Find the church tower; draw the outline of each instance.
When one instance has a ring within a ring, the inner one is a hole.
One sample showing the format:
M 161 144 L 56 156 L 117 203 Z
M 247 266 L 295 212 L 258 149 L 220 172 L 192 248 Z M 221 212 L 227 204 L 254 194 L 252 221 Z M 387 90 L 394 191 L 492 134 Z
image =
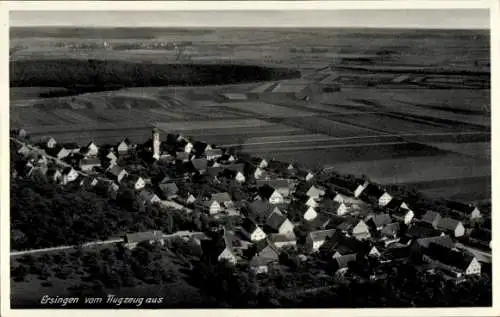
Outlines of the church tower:
M 152 132 L 152 136 L 153 154 L 153 158 L 157 160 L 160 158 L 160 139 L 159 130 L 156 128 L 154 128 Z

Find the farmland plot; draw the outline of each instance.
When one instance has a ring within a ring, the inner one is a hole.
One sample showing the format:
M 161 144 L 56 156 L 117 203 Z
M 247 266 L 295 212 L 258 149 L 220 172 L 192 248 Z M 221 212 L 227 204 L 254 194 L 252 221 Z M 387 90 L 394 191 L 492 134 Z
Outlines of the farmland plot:
M 257 119 L 229 119 L 225 120 L 223 119 L 221 120 L 214 120 L 184 121 L 160 122 L 153 123 L 155 124 L 153 125 L 162 130 L 169 131 L 173 130 L 180 131 L 186 130 L 186 131 L 198 129 L 226 128 L 235 129 L 251 127 L 264 127 L 272 125 L 272 123 Z
M 454 152 L 470 156 L 475 156 L 486 159 L 491 159 L 491 142 L 482 142 L 460 143 L 446 143 L 427 143 L 428 145 L 445 150 Z
M 259 115 L 273 117 L 280 117 L 284 118 L 289 117 L 297 117 L 312 116 L 316 114 L 307 111 L 303 111 L 289 108 L 272 104 L 260 102 L 240 102 L 236 103 L 228 103 L 224 105 L 234 109 L 256 114 Z
M 315 116 L 313 117 L 305 117 L 287 118 L 283 120 L 283 123 L 291 126 L 298 127 L 316 133 L 324 134 L 340 138 L 349 137 L 371 135 L 380 135 L 381 133 L 370 128 L 353 126 L 352 124 L 335 121 L 324 117 Z

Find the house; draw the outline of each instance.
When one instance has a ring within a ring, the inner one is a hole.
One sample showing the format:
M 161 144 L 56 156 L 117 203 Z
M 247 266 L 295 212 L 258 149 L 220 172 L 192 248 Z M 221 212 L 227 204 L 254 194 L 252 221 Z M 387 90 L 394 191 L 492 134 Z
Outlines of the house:
M 26 165 L 28 166 L 28 170 L 26 175 L 33 178 L 34 177 L 45 177 L 48 170 L 47 166 L 40 166 Z
M 31 152 L 30 148 L 23 144 L 24 145 L 22 145 L 18 148 L 17 153 L 23 156 L 23 157 L 27 157 L 30 152 Z
M 199 157 L 200 157 L 205 154 L 206 151 L 212 149 L 211 145 L 207 143 L 199 141 L 195 141 L 193 144 L 193 152 Z
M 307 191 L 305 194 L 306 195 L 309 197 L 316 199 L 320 199 L 321 197 L 325 195 L 325 190 L 312 185 Z
M 207 170 L 206 174 L 212 177 L 217 177 L 225 170 L 221 167 L 217 166 L 211 166 L 213 167 L 208 167 Z
M 61 144 L 63 147 L 71 153 L 79 153 L 81 149 L 79 145 L 77 143 L 73 142 L 67 142 L 69 143 L 65 143 Z
M 252 159 L 251 157 L 251 164 L 262 169 L 264 169 L 268 167 L 268 163 L 265 159 L 257 157 L 253 157 Z
M 235 155 L 226 153 L 219 157 L 217 160 L 220 163 L 230 163 L 235 162 L 237 158 L 236 157 Z
M 293 232 L 286 234 L 277 233 L 271 234 L 269 236 L 269 241 L 278 249 L 280 249 L 284 247 L 296 247 L 297 242 L 297 238 Z
M 256 185 L 258 188 L 263 186 L 267 184 L 269 186 L 273 188 L 284 197 L 288 197 L 291 193 L 292 191 L 293 184 L 290 180 L 286 179 L 258 179 L 260 180 L 256 180 Z
M 92 141 L 84 147 L 82 149 L 82 154 L 83 154 L 88 157 L 93 156 L 97 156 L 99 153 L 99 147 Z
M 101 165 L 101 161 L 96 157 L 88 157 L 80 160 L 78 165 L 79 165 L 80 170 L 87 172 L 91 171 L 95 168 L 93 167 L 100 167 Z
M 384 225 L 380 232 L 383 239 L 389 240 L 393 241 L 399 237 L 400 230 L 400 226 L 399 223 L 395 222 L 396 223 L 391 223 Z
M 368 226 L 363 220 L 359 220 L 355 218 L 348 218 L 343 222 L 339 224 L 336 228 L 342 232 L 359 240 L 367 239 L 371 237 L 370 231 Z
M 107 176 L 111 179 L 119 183 L 127 176 L 128 176 L 128 172 L 124 169 L 117 165 L 114 166 L 106 171 Z
M 439 223 L 441 219 L 441 215 L 439 213 L 429 210 L 422 216 L 421 221 L 429 224 L 433 226 L 431 227 L 437 228 L 438 224 Z
M 130 249 L 134 249 L 139 243 L 146 242 L 151 244 L 156 243 L 164 244 L 164 234 L 160 231 L 153 230 L 155 231 L 149 231 L 132 233 L 124 235 L 124 245 Z
M 327 239 L 332 237 L 335 234 L 336 230 L 334 229 L 331 229 L 327 230 L 313 231 L 308 234 L 306 238 L 306 247 L 313 252 L 314 252 L 318 251 L 320 247 L 324 244 Z
M 314 198 L 307 196 L 300 196 L 302 197 L 297 197 L 300 199 L 301 203 L 302 204 L 309 207 L 316 208 L 320 205 L 319 204 Z
M 437 229 L 441 230 L 445 232 L 449 232 L 451 234 L 455 237 L 460 237 L 464 236 L 465 232 L 465 228 L 462 222 L 458 220 L 447 217 L 440 219 L 437 225 Z
M 268 243 L 265 247 L 258 251 L 250 261 L 249 264 L 252 270 L 257 274 L 267 273 L 269 266 L 275 263 L 278 263 L 279 259 L 279 252 L 275 246 L 270 243 Z
M 22 138 L 26 138 L 26 137 L 28 134 L 26 130 L 22 128 L 18 128 L 20 129 L 12 129 L 10 135 L 14 137 Z
M 366 223 L 374 229 L 378 231 L 382 230 L 384 226 L 389 225 L 392 221 L 392 220 L 388 214 L 382 213 L 378 213 L 380 214 L 370 215 L 366 221 Z
M 204 158 L 195 158 L 186 163 L 186 168 L 191 172 L 197 172 L 201 174 L 205 173 L 207 171 L 208 165 L 208 161 Z
M 225 207 L 228 208 L 232 206 L 233 202 L 231 196 L 226 192 L 221 192 L 219 193 L 215 193 L 211 195 L 212 200 L 213 200 L 217 201 L 220 205 Z
M 209 149 L 205 151 L 205 156 L 207 160 L 215 160 L 221 157 L 223 154 L 221 149 Z
M 352 210 L 351 205 L 347 203 L 334 201 L 335 200 L 326 199 L 328 200 L 324 200 L 320 203 L 318 208 L 322 211 L 335 214 L 335 215 L 339 216 L 343 216 L 350 213 Z
M 318 212 L 317 216 L 313 219 L 305 222 L 308 226 L 308 227 L 313 229 L 316 230 L 323 230 L 328 228 L 332 221 L 332 216 L 328 214 L 324 213 Z
M 314 178 L 314 174 L 312 172 L 305 170 L 300 170 L 296 173 L 296 177 L 300 180 L 308 182 L 312 180 Z
M 307 221 L 311 221 L 317 217 L 318 215 L 318 214 L 314 208 L 308 206 L 304 206 L 303 208 L 302 206 L 301 212 L 300 210 L 303 219 Z
M 331 192 L 340 193 L 344 195 L 345 196 L 355 196 L 356 199 L 359 195 L 356 196 L 355 193 L 359 186 L 357 182 L 354 180 L 351 181 L 335 177 L 330 177 L 332 178 L 328 179 L 328 183 L 330 186 L 330 190 Z
M 468 276 L 481 274 L 481 265 L 477 259 L 471 254 L 467 252 L 452 250 L 442 245 L 431 243 L 428 248 L 425 249 L 423 257 L 424 261 L 434 264 L 457 273 L 458 278 L 463 275 Z
M 366 181 L 362 184 L 357 185 L 355 190 L 354 191 L 354 196 L 357 198 L 361 198 L 361 196 L 364 192 L 371 184 L 367 181 Z
M 235 237 L 233 233 L 223 228 L 222 233 L 217 237 L 211 240 L 201 240 L 201 245 L 203 252 L 203 257 L 210 261 L 215 261 L 219 262 L 226 261 L 231 264 L 235 265 L 238 261 L 237 251 L 236 248 L 240 244 L 239 240 Z
M 57 143 L 56 140 L 52 137 L 43 137 L 41 140 L 41 142 L 44 148 L 49 149 L 53 148 Z
M 93 176 L 87 176 L 80 184 L 80 186 L 87 188 L 92 188 L 96 186 L 99 182 L 99 179 Z
M 74 181 L 78 178 L 79 174 L 76 170 L 70 167 L 67 167 L 63 169 L 62 174 L 62 182 L 63 184 L 67 184 Z
M 193 149 L 193 144 L 186 139 L 182 139 L 177 142 L 176 146 L 179 151 L 180 152 L 191 153 L 191 152 Z
M 271 204 L 281 204 L 285 201 L 283 197 L 277 190 L 266 184 L 259 188 L 259 195 L 263 200 L 267 201 Z
M 113 165 L 117 163 L 118 158 L 113 151 L 109 150 L 109 152 L 108 150 L 106 154 L 105 152 L 104 159 L 111 161 L 113 164 Z
M 346 273 L 349 267 L 349 264 L 357 260 L 357 255 L 355 254 L 349 254 L 347 255 L 339 256 L 334 258 L 333 265 L 333 269 L 337 275 L 342 275 Z
M 147 190 L 143 190 L 139 192 L 138 197 L 139 200 L 141 204 L 146 205 L 150 205 L 158 203 L 162 202 L 161 201 L 161 199 L 155 194 Z
M 216 200 L 212 199 L 210 200 L 209 200 L 202 202 L 203 207 L 208 211 L 210 215 L 213 215 L 218 213 L 222 211 L 223 210 L 221 205 Z
M 401 199 L 397 198 L 392 198 L 385 206 L 384 208 L 391 213 L 392 211 L 399 210 L 410 210 L 409 206 Z
M 285 216 L 281 212 L 277 211 L 272 211 L 268 217 L 265 222 L 265 228 L 267 232 L 270 232 L 285 235 L 294 234 L 294 224 Z
M 431 243 L 438 244 L 449 249 L 454 249 L 456 248 L 455 244 L 451 238 L 451 237 L 447 236 L 443 236 L 438 236 L 428 237 L 416 239 L 414 245 L 420 248 L 428 248 Z
M 47 179 L 48 180 L 55 183 L 59 183 L 62 182 L 63 178 L 63 174 L 61 172 L 58 168 L 49 168 L 45 174 Z
M 464 204 L 462 203 L 449 201 L 447 204 L 448 207 L 465 218 L 471 220 L 477 220 L 483 217 L 480 211 L 477 207 L 472 204 Z
M 246 165 L 245 168 L 245 174 L 249 179 L 256 180 L 269 178 L 269 177 L 266 171 L 259 167 L 251 165 Z
M 273 211 L 271 204 L 269 204 L 269 202 L 261 200 L 255 200 L 248 204 L 245 209 L 246 211 L 247 216 L 252 218 L 255 219 L 262 219 L 265 221 L 270 215 Z
M 481 246 L 481 247 L 491 249 L 492 234 L 490 230 L 483 228 L 474 228 L 470 233 L 468 238 L 470 243 L 472 243 Z
M 179 201 L 181 204 L 186 205 L 191 205 L 195 203 L 196 201 L 196 197 L 192 194 L 188 192 L 181 192 L 177 195 L 176 200 Z
M 433 227 L 431 223 L 421 221 L 413 223 L 409 226 L 406 235 L 409 239 L 416 239 L 428 237 L 439 236 L 441 235 L 441 231 L 437 230 Z
M 381 188 L 375 185 L 371 184 L 367 184 L 367 185 L 362 191 L 362 192 L 359 197 L 364 200 L 369 202 L 373 201 L 377 203 L 380 207 L 385 207 L 392 200 L 392 196 L 384 190 Z
M 243 183 L 247 180 L 242 172 L 228 169 L 224 169 L 222 173 L 223 177 L 227 178 L 228 179 L 233 180 L 239 183 Z
M 412 221 L 415 215 L 413 211 L 412 210 L 400 207 L 400 208 L 395 209 L 390 211 L 390 215 L 394 220 L 402 222 L 407 225 L 409 225 Z
M 116 146 L 116 149 L 119 156 L 128 154 L 131 148 L 131 144 L 128 138 L 125 137 L 125 138 L 120 141 Z
M 172 199 L 176 197 L 179 191 L 179 190 L 176 184 L 174 183 L 163 183 L 165 184 L 161 184 L 158 186 L 161 192 L 162 196 L 166 199 Z
M 249 241 L 253 242 L 257 242 L 263 240 L 267 237 L 266 233 L 252 220 L 249 218 L 245 218 L 241 226 L 241 232 Z
M 54 157 L 61 160 L 67 157 L 71 154 L 71 152 L 63 147 L 63 146 L 59 144 L 55 144 L 53 147 L 49 148 L 46 149 L 46 153 L 50 156 Z
M 126 179 L 127 184 L 128 184 L 135 190 L 142 190 L 144 187 L 145 189 L 146 184 L 145 180 L 141 177 L 137 175 L 128 175 Z

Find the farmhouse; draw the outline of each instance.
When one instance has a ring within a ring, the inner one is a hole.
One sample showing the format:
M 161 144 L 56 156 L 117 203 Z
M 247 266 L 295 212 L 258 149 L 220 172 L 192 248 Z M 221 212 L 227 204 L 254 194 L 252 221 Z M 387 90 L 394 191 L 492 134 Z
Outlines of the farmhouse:
M 309 171 L 299 170 L 296 175 L 298 179 L 304 181 L 308 182 L 312 180 L 314 178 L 314 174 L 313 173 Z
M 330 230 L 313 231 L 308 234 L 306 238 L 306 247 L 313 252 L 314 252 L 318 251 L 320 247 L 324 244 L 327 239 L 332 237 L 335 233 L 336 231 L 333 229 L 328 229 Z
M 195 141 L 193 144 L 193 151 L 196 155 L 196 156 L 200 157 L 205 154 L 206 151 L 212 149 L 211 145 L 210 145 L 207 143 L 199 141 Z
M 437 229 L 447 232 L 451 234 L 455 237 L 460 237 L 464 235 L 465 233 L 465 228 L 462 223 L 458 220 L 447 217 L 440 219 L 437 225 Z
M 390 212 L 396 210 L 401 210 L 399 209 L 406 210 L 410 210 L 409 206 L 402 200 L 397 198 L 394 198 L 389 201 L 389 203 L 384 207 Z
M 116 146 L 116 149 L 118 153 L 118 155 L 124 155 L 128 154 L 131 148 L 131 144 L 128 138 L 125 137 L 125 138 L 120 141 Z
M 193 144 L 186 139 L 183 139 L 177 142 L 177 147 L 178 151 L 187 153 L 191 153 L 191 152 L 193 148 Z
M 291 194 L 292 190 L 293 184 L 290 180 L 286 179 L 260 179 L 256 181 L 256 185 L 257 187 L 261 187 L 265 185 L 267 185 L 273 188 L 284 197 L 288 197 Z
M 398 238 L 400 231 L 400 227 L 399 223 L 395 222 L 397 223 L 390 223 L 385 225 L 381 230 L 381 235 L 383 239 L 389 240 L 393 241 L 394 239 Z
M 314 208 L 307 206 L 305 206 L 300 210 L 302 218 L 307 221 L 311 221 L 317 217 L 318 215 L 318 214 Z
M 280 212 L 273 211 L 268 217 L 265 223 L 265 227 L 266 231 L 274 233 L 283 234 L 292 234 L 294 231 L 294 224 L 285 216 Z
M 110 178 L 118 183 L 120 183 L 127 175 L 128 177 L 128 172 L 124 169 L 117 165 L 114 166 L 106 171 L 106 173 Z
M 475 206 L 471 204 L 464 204 L 457 202 L 448 202 L 447 206 L 454 211 L 459 214 L 465 219 L 472 220 L 476 220 L 481 219 L 482 215 L 479 209 Z
M 82 153 L 83 154 L 88 157 L 93 156 L 97 156 L 99 153 L 99 148 L 95 143 L 91 141 L 91 142 L 81 149 Z
M 233 180 L 239 183 L 243 183 L 247 180 L 242 172 L 228 169 L 224 169 L 222 173 L 223 177 L 227 178 L 228 179 Z
M 364 200 L 369 202 L 373 201 L 377 203 L 380 207 L 384 207 L 392 200 L 392 196 L 382 189 L 377 186 L 372 184 L 368 184 L 362 191 L 362 192 L 359 197 Z
M 239 244 L 237 239 L 233 233 L 223 228 L 222 233 L 218 237 L 211 240 L 201 240 L 201 245 L 203 252 L 204 258 L 210 261 L 216 261 L 220 262 L 225 261 L 232 264 L 236 264 L 238 260 L 236 249 L 236 246 Z
M 265 159 L 256 157 L 252 157 L 251 160 L 252 165 L 256 166 L 257 167 L 262 169 L 266 169 L 268 167 L 268 163 Z
M 63 169 L 62 174 L 62 182 L 63 184 L 67 184 L 74 181 L 78 178 L 79 174 L 76 170 L 70 167 L 67 167 Z
M 208 211 L 210 215 L 213 215 L 218 213 L 222 211 L 222 206 L 216 200 L 212 199 L 210 200 L 209 200 L 202 202 L 203 207 Z
M 441 220 L 441 216 L 439 213 L 429 210 L 422 216 L 421 221 L 425 222 L 431 225 L 433 226 L 431 227 L 437 228 L 438 224 Z
M 278 249 L 280 249 L 284 247 L 296 247 L 297 241 L 295 234 L 293 234 L 293 230 L 290 234 L 282 234 L 278 233 L 272 234 L 269 237 L 269 241 Z
M 440 231 L 435 229 L 430 223 L 421 221 L 420 222 L 416 222 L 411 224 L 408 228 L 407 232 L 406 233 L 407 237 L 411 239 L 415 239 L 429 237 L 438 236 L 442 235 Z
M 161 199 L 155 194 L 154 193 L 147 190 L 143 190 L 138 193 L 139 202 L 144 205 L 150 205 L 158 203 L 162 202 L 161 201 Z
M 58 144 L 56 144 L 52 147 L 47 149 L 46 151 L 49 156 L 52 156 L 58 159 L 63 159 L 70 155 L 71 153 L 69 150 L 65 149 L 62 145 Z
M 149 231 L 141 232 L 126 234 L 124 237 L 124 243 L 127 248 L 132 249 L 133 249 L 140 243 L 146 242 L 150 244 L 157 243 L 163 244 L 164 242 L 164 237 L 163 239 L 164 234 L 160 231 Z
M 398 208 L 398 209 L 393 210 L 389 213 L 394 220 L 402 222 L 407 225 L 409 225 L 412 221 L 414 217 L 415 216 L 413 211 L 409 209 L 402 208 Z
M 451 238 L 452 237 L 446 236 L 448 235 L 443 236 L 439 235 L 441 236 L 428 237 L 417 239 L 415 241 L 415 246 L 422 248 L 428 248 L 431 243 L 438 244 L 449 249 L 455 249 L 455 244 Z
M 42 137 L 41 140 L 42 147 L 46 149 L 50 149 L 54 147 L 57 143 L 55 139 L 52 137 Z
M 259 188 L 259 195 L 263 200 L 267 201 L 271 204 L 282 204 L 284 200 L 282 195 L 276 190 L 267 184 Z
M 254 242 L 260 241 L 266 238 L 267 236 L 265 232 L 252 220 L 248 218 L 245 218 L 241 226 L 241 232 L 249 241 Z
M 266 246 L 256 253 L 254 257 L 250 260 L 249 264 L 252 269 L 256 274 L 267 273 L 268 271 L 268 267 L 273 264 L 278 262 L 279 258 L 279 251 L 270 242 Z
M 247 165 L 245 169 L 245 174 L 249 179 L 256 180 L 269 178 L 265 170 L 264 170 L 259 167 L 258 167 L 251 165 Z
M 87 157 L 89 158 L 84 158 L 79 161 L 79 169 L 85 172 L 91 171 L 95 168 L 93 167 L 99 167 L 101 166 L 101 162 L 98 158 L 94 157 Z
M 336 227 L 338 231 L 339 230 L 350 236 L 351 236 L 359 240 L 362 240 L 370 238 L 371 236 L 369 229 L 369 228 L 366 223 L 362 220 L 358 220 L 355 218 L 348 218 L 343 222 Z
M 319 209 L 323 211 L 325 211 L 329 213 L 332 213 L 338 216 L 343 216 L 351 212 L 352 210 L 351 205 L 346 203 L 340 202 L 340 203 L 336 201 L 329 199 L 327 199 L 322 201 L 319 205 Z
M 367 224 L 373 228 L 378 231 L 382 230 L 386 225 L 390 224 L 392 220 L 391 219 L 389 215 L 384 213 L 379 213 L 381 214 L 370 215 L 367 220 Z
M 451 250 L 448 248 L 438 244 L 431 243 L 427 249 L 425 249 L 423 259 L 427 262 L 432 263 L 456 273 L 457 277 L 475 275 L 481 275 L 481 265 L 477 259 L 470 253 L 466 252 Z
M 355 180 L 351 181 L 346 180 L 334 177 L 332 177 L 327 181 L 330 185 L 330 192 L 335 193 L 340 193 L 346 196 L 353 196 L 358 197 L 359 195 L 356 196 L 355 193 L 359 186 Z

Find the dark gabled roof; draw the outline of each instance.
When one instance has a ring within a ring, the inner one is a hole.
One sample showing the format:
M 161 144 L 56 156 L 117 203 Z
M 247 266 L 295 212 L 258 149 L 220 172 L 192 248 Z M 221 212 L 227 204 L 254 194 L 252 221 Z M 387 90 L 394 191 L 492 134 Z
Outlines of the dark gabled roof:
M 312 241 L 322 241 L 333 236 L 336 232 L 336 230 L 334 229 L 328 229 L 326 230 L 313 231 L 308 234 L 310 236 Z
M 448 236 L 435 236 L 433 237 L 428 237 L 422 238 L 415 240 L 417 244 L 421 246 L 421 247 L 428 248 L 431 243 L 433 243 L 441 245 L 449 249 L 453 249 L 455 246 L 455 244 L 452 239 Z
M 269 240 L 274 243 L 279 242 L 290 242 L 298 240 L 294 234 L 280 234 L 276 233 L 274 234 L 270 234 L 269 236 Z
M 267 244 L 266 246 L 257 253 L 255 255 L 250 261 L 249 264 L 252 266 L 261 266 L 270 264 L 279 260 L 279 253 L 276 249 L 275 247 L 270 244 Z
M 339 269 L 348 267 L 348 264 L 356 260 L 357 256 L 356 254 L 350 254 L 342 256 L 334 258 L 334 265 Z
M 259 188 L 259 194 L 262 198 L 269 199 L 276 190 L 272 187 L 266 184 Z
M 268 218 L 266 222 L 266 226 L 273 230 L 277 231 L 282 224 L 287 220 L 286 216 L 283 215 L 278 213 L 273 212 Z
M 248 209 L 252 216 L 256 216 L 263 215 L 267 214 L 272 207 L 269 203 L 261 200 L 257 200 L 248 204 Z
M 76 171 L 71 167 L 64 167 L 62 171 L 62 174 L 66 175 L 70 173 L 72 171 Z
M 314 219 L 309 221 L 305 221 L 309 226 L 310 227 L 316 229 L 325 229 L 331 222 L 332 221 L 331 216 L 323 213 L 318 213 L 318 214 Z
M 195 171 L 202 171 L 207 169 L 208 167 L 208 161 L 204 158 L 197 158 L 190 160 L 191 161 L 185 163 L 185 166 L 189 169 L 191 169 Z
M 396 198 L 394 198 L 389 201 L 389 203 L 384 207 L 388 210 L 393 211 L 391 210 L 396 210 L 400 209 L 400 208 L 404 201 L 402 199 Z
M 221 167 L 208 167 L 207 170 L 207 174 L 214 177 L 218 176 L 219 174 L 223 172 L 224 169 Z
M 395 217 L 399 217 L 401 218 L 406 216 L 409 211 L 410 210 L 408 210 L 404 208 L 395 208 L 397 209 L 392 209 L 390 212 L 391 216 Z
M 421 220 L 425 222 L 433 223 L 435 221 L 440 221 L 438 220 L 442 217 L 441 216 L 439 213 L 429 210 L 422 216 Z
M 369 221 L 373 223 L 376 227 L 380 227 L 391 223 L 392 221 L 392 220 L 388 214 L 383 213 L 379 213 L 372 216 Z
M 125 242 L 128 243 L 139 243 L 145 241 L 147 241 L 161 239 L 163 235 L 164 234 L 160 231 L 146 231 L 144 232 L 139 232 L 127 234 L 125 236 Z
M 338 188 L 343 189 L 348 191 L 348 192 L 352 194 L 357 188 L 359 185 L 357 181 L 352 182 L 341 179 L 335 177 L 331 177 L 328 181 L 334 191 L 340 189 Z
M 61 144 L 64 148 L 69 150 L 80 149 L 80 147 L 77 143 L 73 142 L 69 142 Z
M 318 209 L 328 212 L 335 212 L 340 207 L 341 203 L 338 202 L 331 199 L 323 199 L 319 204 L 319 205 Z
M 368 184 L 368 185 L 363 191 L 361 195 L 361 198 L 372 198 L 379 199 L 385 192 L 383 189 L 373 184 Z
M 441 232 L 433 228 L 430 224 L 423 222 L 416 222 L 408 228 L 406 235 L 412 238 L 422 238 L 436 236 L 440 236 Z
M 258 187 L 262 186 L 266 184 L 276 189 L 289 189 L 292 187 L 292 183 L 287 179 L 269 179 L 267 180 L 263 179 L 261 180 L 256 180 L 256 186 Z
M 174 145 L 178 142 L 177 141 L 180 136 L 179 134 L 168 133 L 166 137 L 166 143 L 173 145 Z
M 470 204 L 466 204 L 454 201 L 447 201 L 446 205 L 447 205 L 448 208 L 455 210 L 459 212 L 465 213 L 467 214 L 471 212 L 476 208 L 475 206 Z
M 385 225 L 381 232 L 382 235 L 390 236 L 394 236 L 399 234 L 400 230 L 400 226 L 399 223 L 395 222 L 397 223 L 392 223 Z
M 177 194 L 178 190 L 179 192 L 178 186 L 174 183 L 162 183 L 164 184 L 160 184 L 159 187 L 162 192 L 165 196 L 169 196 Z
M 241 225 L 242 229 L 243 229 L 247 232 L 251 234 L 253 232 L 258 228 L 257 224 L 252 220 L 249 218 L 244 218 Z
M 108 170 L 108 173 L 113 174 L 111 175 L 117 176 L 124 170 L 123 168 L 117 165 L 115 165 L 115 166 Z
M 199 141 L 195 141 L 193 144 L 193 150 L 198 154 L 203 154 L 208 146 L 209 146 L 209 144 L 204 142 Z
M 469 266 L 474 257 L 473 255 L 467 252 L 457 251 L 450 249 L 445 246 L 438 244 L 430 243 L 428 248 L 424 252 L 431 258 L 444 264 L 464 270 Z
M 181 151 L 180 152 L 176 152 L 175 156 L 177 160 L 182 160 L 189 159 L 190 157 L 190 153 L 185 152 Z
M 255 165 L 261 164 L 261 162 L 266 161 L 266 162 L 268 161 L 263 158 L 257 157 L 252 157 L 250 160 L 251 163 Z
M 461 221 L 447 217 L 443 218 L 441 218 L 438 223 L 438 228 L 448 230 L 455 230 L 461 223 Z
M 470 235 L 470 238 L 485 242 L 489 243 L 490 242 L 492 238 L 492 234 L 491 230 L 490 230 L 482 228 L 480 229 L 473 229 Z
M 399 259 L 408 258 L 410 255 L 411 251 L 410 247 L 406 246 L 401 246 L 397 247 L 387 248 L 382 255 L 383 258 L 390 260 L 395 260 Z
M 213 149 L 206 150 L 205 153 L 206 156 L 219 156 L 223 154 L 222 150 L 218 148 L 211 148 Z

